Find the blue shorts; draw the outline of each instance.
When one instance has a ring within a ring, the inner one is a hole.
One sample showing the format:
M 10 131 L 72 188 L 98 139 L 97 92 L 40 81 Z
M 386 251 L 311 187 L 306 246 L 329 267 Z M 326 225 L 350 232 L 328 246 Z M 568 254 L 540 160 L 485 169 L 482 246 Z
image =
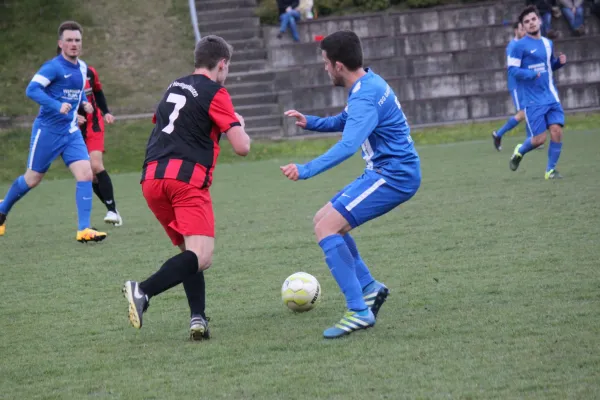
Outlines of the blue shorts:
M 556 124 L 564 127 L 564 112 L 561 104 L 557 102 L 552 104 L 536 106 L 530 106 L 525 108 L 525 114 L 527 134 L 528 137 L 532 136 L 536 136 L 543 133 L 548 129 L 550 125 Z
M 521 91 L 520 91 L 516 89 L 512 89 L 514 90 L 510 91 L 511 96 L 516 112 L 523 110 L 522 106 L 523 102 L 522 100 Z
M 56 133 L 43 126 L 36 121 L 33 126 L 31 138 L 27 168 L 40 173 L 46 173 L 54 160 L 61 155 L 64 162 L 67 167 L 74 162 L 82 160 L 89 160 L 88 152 L 84 141 L 81 132 L 77 131 L 71 134 Z
M 386 180 L 386 178 L 374 171 L 367 170 L 364 174 L 348 185 L 332 198 L 331 202 L 333 206 L 348 222 L 353 229 L 390 211 L 399 205 L 409 200 L 417 191 L 421 181 L 414 182 L 416 187 L 412 188 L 400 188 L 391 186 Z

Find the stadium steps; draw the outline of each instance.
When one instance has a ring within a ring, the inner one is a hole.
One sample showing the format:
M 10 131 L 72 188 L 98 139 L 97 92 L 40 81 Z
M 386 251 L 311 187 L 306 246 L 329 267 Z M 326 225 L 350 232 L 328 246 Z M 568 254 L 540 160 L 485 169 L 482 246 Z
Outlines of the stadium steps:
M 266 48 L 262 39 L 262 32 L 259 19 L 255 14 L 256 0 L 210 0 L 206 1 L 198 0 L 196 4 L 200 31 L 203 36 L 211 34 L 221 36 L 234 47 L 234 53 L 226 86 L 232 96 L 232 100 L 235 108 L 245 119 L 247 132 L 254 137 L 272 137 L 281 136 L 282 118 L 274 85 L 275 75 L 268 66 Z

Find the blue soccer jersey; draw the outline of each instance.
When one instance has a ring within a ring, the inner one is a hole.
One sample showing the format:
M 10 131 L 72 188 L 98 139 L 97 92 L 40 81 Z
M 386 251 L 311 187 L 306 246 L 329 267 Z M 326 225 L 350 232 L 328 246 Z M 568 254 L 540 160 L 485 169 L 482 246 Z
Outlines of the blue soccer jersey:
M 418 187 L 421 181 L 420 162 L 410 134 L 410 128 L 397 97 L 385 80 L 367 68 L 366 74 L 355 82 L 349 93 L 347 106 L 344 111 L 336 116 L 325 118 L 307 115 L 307 125 L 305 129 L 323 132 L 342 132 L 342 139 L 325 154 L 304 165 L 299 165 L 300 179 L 307 179 L 335 166 L 352 156 L 360 147 L 366 164 L 366 170 L 372 170 L 385 177 L 389 184 L 406 188 Z
M 84 90 L 87 73 L 87 64 L 80 59 L 76 65 L 66 60 L 61 54 L 45 63 L 33 77 L 26 90 L 26 95 L 40 105 L 40 110 L 36 120 L 37 123 L 53 133 L 66 135 L 79 131 L 77 120 L 77 111 L 80 103 L 87 100 Z M 72 107 L 68 114 L 60 114 L 62 103 L 70 103 Z
M 518 82 L 515 76 L 509 73 L 507 78 L 507 82 L 508 90 L 512 92 L 514 90 L 518 89 Z M 507 60 L 508 60 L 518 40 L 513 38 L 509 43 L 506 48 L 506 52 Z M 507 65 L 510 66 L 510 64 Z
M 563 66 L 553 54 L 553 43 L 548 38 L 542 37 L 538 39 L 527 36 L 513 44 L 507 61 L 509 76 L 517 80 L 522 92 L 523 107 L 538 105 L 546 105 L 560 102 L 558 92 L 554 83 L 553 75 L 553 71 Z

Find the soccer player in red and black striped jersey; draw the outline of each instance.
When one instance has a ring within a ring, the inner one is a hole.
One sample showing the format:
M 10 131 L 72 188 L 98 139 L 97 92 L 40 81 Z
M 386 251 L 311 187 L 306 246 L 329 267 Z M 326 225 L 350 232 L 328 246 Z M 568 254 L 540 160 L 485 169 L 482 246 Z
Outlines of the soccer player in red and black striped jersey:
M 203 271 L 211 266 L 215 234 L 213 210 L 209 189 L 219 153 L 219 141 L 222 133 L 226 134 L 235 152 L 243 157 L 250 151 L 250 139 L 245 131 L 243 118 L 234 111 L 230 96 L 223 85 L 227 76 L 232 52 L 231 46 L 220 37 L 211 35 L 203 38 L 195 46 L 195 70 L 193 74 L 176 80 L 170 84 L 159 105 L 153 118 L 155 126 L 148 141 L 142 176 L 142 191 L 149 207 L 164 228 L 174 245 L 179 246 L 182 252 L 166 261 L 158 271 L 143 282 L 126 281 L 123 292 L 129 304 L 129 319 L 134 328 L 141 328 L 143 311 L 147 310 L 149 299 L 183 282 L 191 312 L 190 336 L 194 341 L 209 338 L 208 324 L 205 314 L 205 285 Z
M 112 224 L 116 226 L 122 226 L 122 219 L 116 208 L 116 203 L 114 199 L 112 182 L 103 164 L 104 142 L 104 133 L 105 135 L 104 122 L 112 124 L 115 120 L 108 107 L 99 77 L 95 69 L 88 65 L 85 87 L 85 91 L 89 101 L 93 105 L 94 109 L 93 113 L 87 114 L 80 106 L 78 118 L 79 126 L 84 138 L 90 157 L 91 164 L 94 177 L 92 185 L 94 192 L 107 209 L 107 213 L 104 219 L 105 223 Z

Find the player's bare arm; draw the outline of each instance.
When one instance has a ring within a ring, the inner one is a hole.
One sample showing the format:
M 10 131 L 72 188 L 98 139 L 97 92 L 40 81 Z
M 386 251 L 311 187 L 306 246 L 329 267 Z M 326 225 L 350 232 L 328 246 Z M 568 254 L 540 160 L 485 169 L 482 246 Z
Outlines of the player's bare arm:
M 235 114 L 241 125 L 232 127 L 226 132 L 227 137 L 237 155 L 244 156 L 248 155 L 250 148 L 250 138 L 245 131 L 245 122 L 243 118 L 240 114 L 236 113 Z
M 92 103 L 86 102 L 82 102 L 82 105 L 85 112 L 89 114 L 93 113 L 94 109 L 94 107 L 90 104 Z

